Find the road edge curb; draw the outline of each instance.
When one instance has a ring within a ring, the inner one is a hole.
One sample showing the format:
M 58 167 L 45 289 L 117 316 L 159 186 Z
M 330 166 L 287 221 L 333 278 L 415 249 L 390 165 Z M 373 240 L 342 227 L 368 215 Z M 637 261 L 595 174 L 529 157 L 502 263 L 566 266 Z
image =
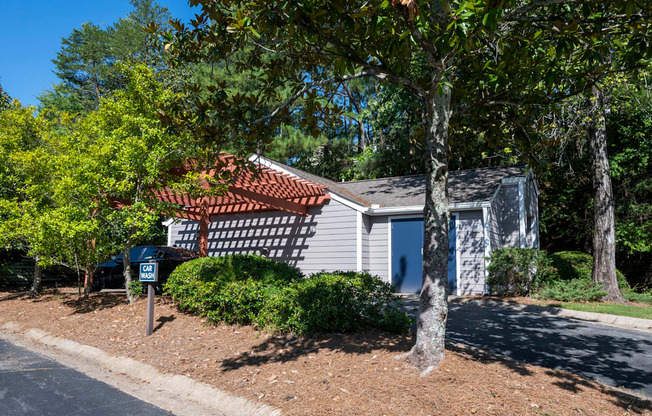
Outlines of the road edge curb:
M 244 398 L 232 395 L 212 386 L 195 380 L 187 376 L 164 373 L 152 366 L 127 357 L 110 355 L 101 349 L 54 336 L 45 331 L 38 329 L 23 329 L 18 324 L 0 319 L 0 334 L 4 335 L 11 342 L 18 341 L 18 345 L 31 350 L 30 346 L 42 345 L 55 350 L 55 354 L 37 347 L 35 351 L 58 361 L 83 373 L 87 373 L 87 365 L 99 367 L 107 370 L 113 374 L 123 374 L 135 381 L 149 384 L 158 391 L 168 393 L 170 397 L 178 397 L 195 402 L 201 406 L 229 416 L 280 416 L 282 411 L 265 404 L 259 404 Z M 150 399 L 140 398 L 151 403 Z M 116 387 L 114 383 L 106 383 Z

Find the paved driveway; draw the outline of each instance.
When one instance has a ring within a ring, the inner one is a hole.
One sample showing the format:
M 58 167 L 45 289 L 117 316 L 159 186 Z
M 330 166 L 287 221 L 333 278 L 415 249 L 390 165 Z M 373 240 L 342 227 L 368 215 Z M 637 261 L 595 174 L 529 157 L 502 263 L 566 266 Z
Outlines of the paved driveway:
M 59 416 L 84 415 L 94 416 L 109 415 L 137 415 L 141 416 L 170 415 L 168 411 L 137 399 L 106 384 L 91 378 L 73 369 L 63 366 L 48 358 L 31 352 L 0 339 L 0 415 L 55 415 Z
M 552 369 L 566 370 L 590 379 L 596 379 L 608 385 L 625 388 L 652 396 L 652 333 L 629 330 L 595 324 L 590 321 L 542 315 L 537 308 L 526 307 L 521 311 L 502 306 L 497 302 L 475 301 L 464 303 L 454 298 L 449 305 L 450 310 L 447 328 L 447 339 L 459 343 L 504 355 L 518 361 Z M 416 302 L 408 302 L 407 306 L 415 306 Z

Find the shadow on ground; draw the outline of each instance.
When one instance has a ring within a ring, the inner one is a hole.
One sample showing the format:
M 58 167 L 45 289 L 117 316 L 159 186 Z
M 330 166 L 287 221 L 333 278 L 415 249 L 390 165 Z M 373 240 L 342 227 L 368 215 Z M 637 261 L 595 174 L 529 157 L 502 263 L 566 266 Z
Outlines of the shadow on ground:
M 116 307 L 120 305 L 128 304 L 126 298 L 109 294 L 101 294 L 91 294 L 88 299 L 80 298 L 71 299 L 63 301 L 63 304 L 73 309 L 73 314 L 84 314 Z
M 586 380 L 597 380 L 610 386 L 619 387 L 652 396 L 652 334 L 597 325 L 592 321 L 571 319 L 541 314 L 541 308 L 525 306 L 521 311 L 498 306 L 493 302 L 451 302 L 447 330 L 447 338 L 451 343 L 451 349 L 466 353 L 478 360 L 498 362 L 521 374 L 528 375 L 528 370 L 521 362 L 550 369 L 548 374 L 558 379 L 557 386 L 572 392 L 596 386 Z M 652 411 L 651 402 L 645 402 L 627 394 L 608 391 L 618 405 L 623 407 L 634 406 Z M 495 357 L 495 353 L 509 358 Z
M 233 358 L 226 359 L 221 364 L 223 371 L 230 371 L 249 366 L 256 366 L 269 363 L 284 363 L 294 361 L 320 350 L 340 351 L 350 354 L 365 354 L 377 350 L 385 350 L 399 354 L 409 351 L 413 343 L 411 336 L 392 335 L 381 331 L 369 329 L 355 334 L 333 334 L 320 337 L 302 338 L 289 336 L 285 337 L 275 336 L 268 339 L 255 346 L 251 353 L 245 353 Z
M 0 302 L 15 299 L 20 297 L 27 296 L 29 292 L 28 291 L 20 290 L 21 291 L 17 290 L 8 291 L 10 290 L 5 290 L 6 294 L 0 296 Z
M 158 324 L 157 326 L 153 328 L 153 332 L 155 332 L 162 328 L 166 323 L 174 321 L 177 317 L 174 315 L 164 317 L 164 316 L 159 317 L 156 321 Z
M 547 370 L 545 374 L 556 379 L 554 384 L 561 388 L 576 394 L 584 390 L 597 390 L 610 397 L 610 401 L 615 405 L 627 411 L 634 411 L 640 413 L 644 411 L 652 411 L 652 402 L 648 398 L 622 391 L 612 389 L 591 381 L 584 377 L 567 371 L 557 370 Z M 506 367 L 512 371 L 524 376 L 532 375 L 532 373 L 525 364 L 498 354 L 493 353 L 466 345 L 458 343 L 447 342 L 446 346 L 447 350 L 456 352 L 472 360 L 488 364 L 497 363 Z

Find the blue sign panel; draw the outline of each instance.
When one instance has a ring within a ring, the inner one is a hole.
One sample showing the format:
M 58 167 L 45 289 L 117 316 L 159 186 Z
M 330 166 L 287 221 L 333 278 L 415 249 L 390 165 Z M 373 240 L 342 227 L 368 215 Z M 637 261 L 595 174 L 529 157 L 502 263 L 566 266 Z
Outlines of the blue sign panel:
M 158 277 L 158 263 L 140 263 L 140 269 L 139 280 L 142 282 L 156 282 Z

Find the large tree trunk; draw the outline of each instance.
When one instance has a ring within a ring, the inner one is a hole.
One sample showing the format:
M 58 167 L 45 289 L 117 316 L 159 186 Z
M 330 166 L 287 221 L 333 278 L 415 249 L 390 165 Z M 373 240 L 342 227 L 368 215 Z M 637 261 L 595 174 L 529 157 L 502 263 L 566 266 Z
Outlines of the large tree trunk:
M 603 93 L 599 87 L 594 85 L 589 103 L 591 119 L 587 127 L 587 136 L 592 168 L 594 195 L 594 225 L 593 248 L 593 264 L 592 279 L 596 282 L 601 283 L 607 294 L 603 300 L 625 303 L 618 287 L 615 259 L 615 239 L 614 206 L 607 147 L 605 112 L 605 107 Z
M 420 296 L 416 343 L 409 354 L 410 362 L 422 371 L 422 375 L 426 375 L 440 364 L 445 356 L 445 332 L 448 309 L 447 299 L 448 291 L 447 281 L 449 208 L 448 195 L 448 132 L 450 115 L 451 87 L 443 86 L 441 93 L 434 93 L 428 102 L 426 142 L 426 196 L 424 218 L 423 278 Z
M 29 297 L 34 298 L 40 296 L 42 287 L 42 280 L 43 268 L 38 264 L 39 260 L 38 256 L 34 258 L 35 262 L 33 278 L 33 284 L 31 289 L 29 292 Z
M 132 280 L 130 260 L 131 239 L 131 235 L 129 235 L 123 248 L 123 275 L 125 283 L 126 294 L 129 304 L 133 303 L 138 299 L 132 294 L 131 284 Z

